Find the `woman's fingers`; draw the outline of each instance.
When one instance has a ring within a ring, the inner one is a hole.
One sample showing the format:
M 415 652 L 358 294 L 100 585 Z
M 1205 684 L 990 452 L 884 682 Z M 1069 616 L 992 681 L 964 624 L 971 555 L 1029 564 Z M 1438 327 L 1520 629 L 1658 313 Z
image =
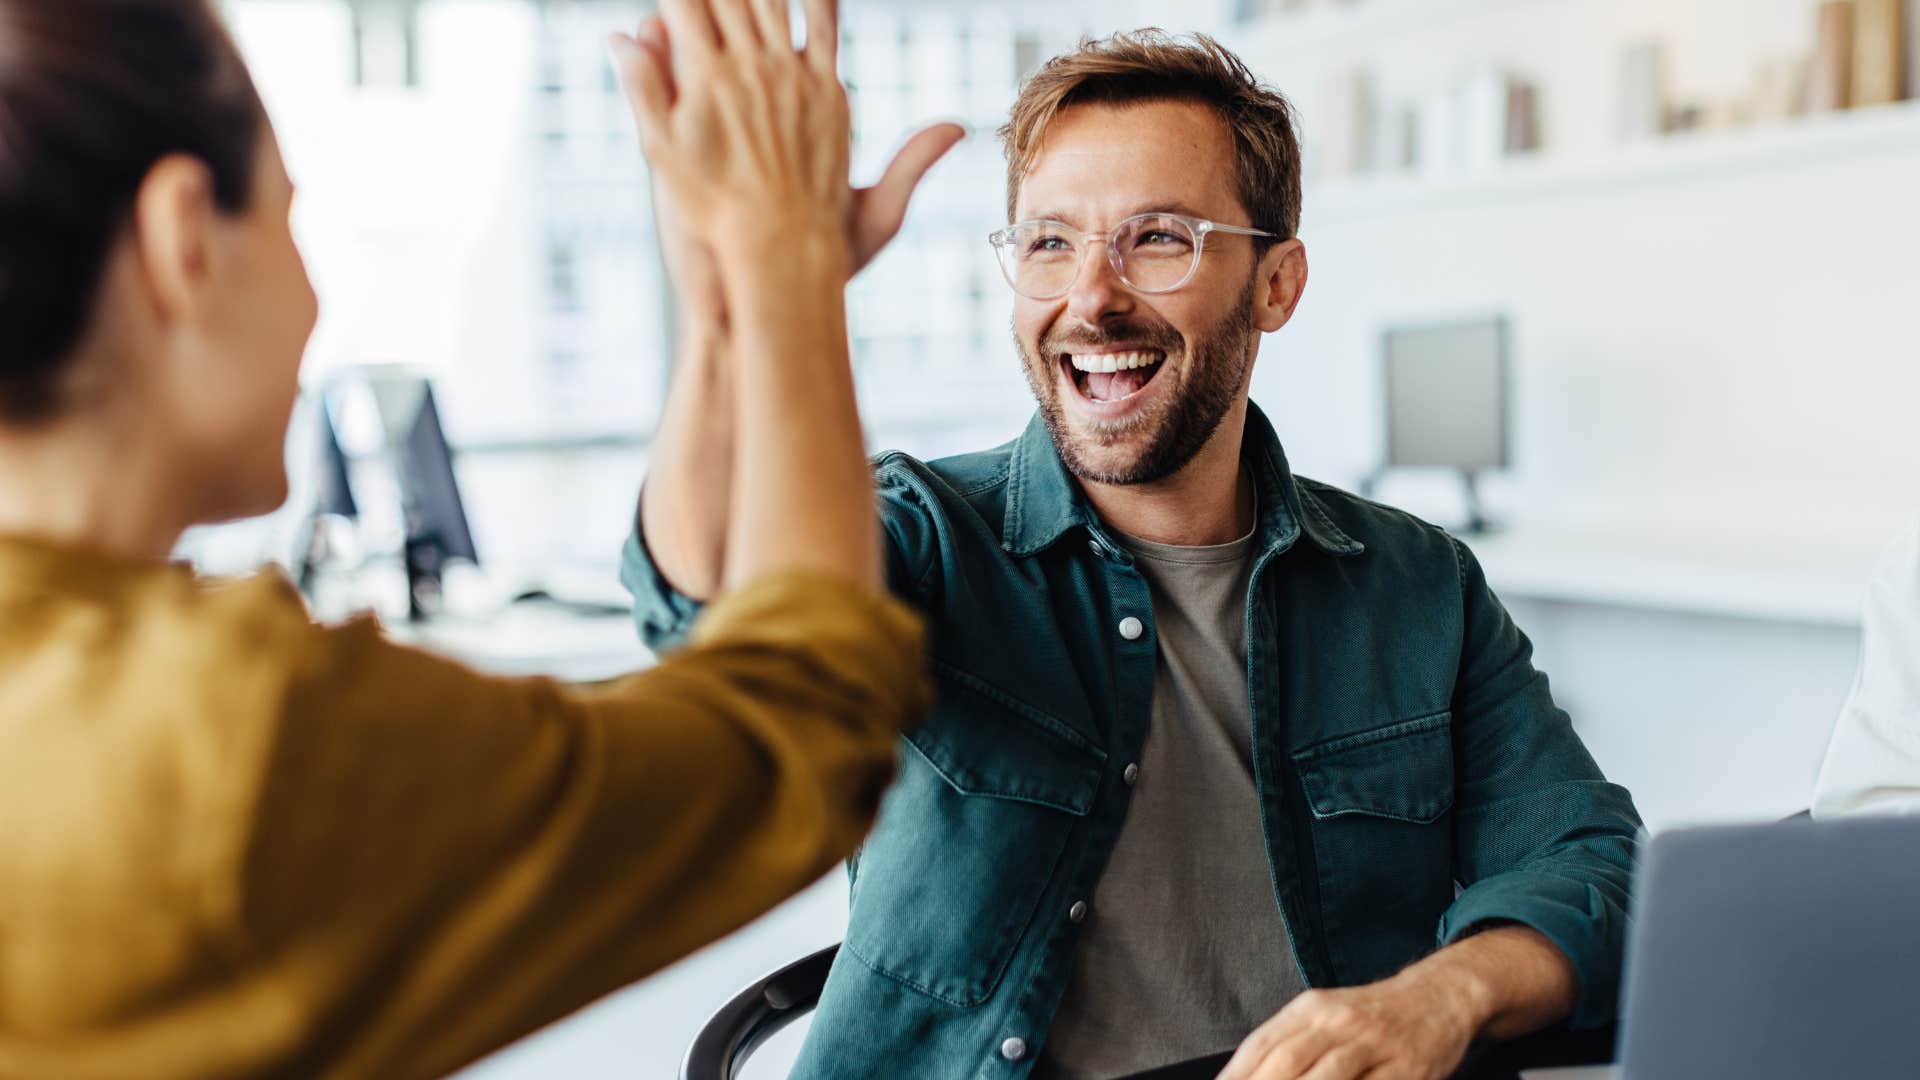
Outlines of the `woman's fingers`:
M 761 36 L 756 14 L 749 6 L 749 0 L 708 0 L 714 24 L 718 29 L 721 49 L 742 55 L 762 48 Z
M 673 47 L 676 76 L 684 81 L 690 67 L 709 62 L 721 47 L 719 33 L 705 0 L 661 0 L 660 11 Z
M 634 42 L 653 58 L 658 69 L 666 80 L 669 101 L 677 99 L 678 89 L 673 77 L 671 40 L 665 21 L 657 14 L 644 19 L 633 37 Z
M 643 146 L 652 154 L 664 148 L 672 99 L 671 77 L 668 66 L 658 52 L 630 36 L 616 32 L 609 40 L 609 50 L 622 85 L 639 126 Z
M 806 0 L 806 37 L 804 54 L 809 64 L 817 73 L 836 77 L 839 36 L 838 0 Z
M 793 36 L 788 0 L 752 0 L 752 6 L 763 44 L 770 50 L 791 47 Z

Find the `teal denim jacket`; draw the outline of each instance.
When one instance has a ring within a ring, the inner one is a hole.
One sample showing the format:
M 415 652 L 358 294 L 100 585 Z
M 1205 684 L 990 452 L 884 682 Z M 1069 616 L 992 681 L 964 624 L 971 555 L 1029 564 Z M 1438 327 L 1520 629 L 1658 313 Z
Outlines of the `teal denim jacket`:
M 1069 912 L 1091 897 L 1127 814 L 1130 776 L 1147 734 L 1157 651 L 1148 583 L 1081 495 L 1038 418 L 1018 440 L 995 449 L 927 463 L 893 452 L 875 462 L 891 587 L 928 614 L 939 703 L 931 721 L 903 740 L 900 774 L 871 837 L 853 861 L 850 926 L 794 1075 L 799 1078 L 1021 1078 L 1033 1067 L 1068 979 L 1079 925 Z M 1253 761 L 1271 877 L 1300 971 L 1313 987 L 1372 982 L 1485 923 L 1520 923 L 1541 931 L 1572 960 L 1581 985 L 1574 1027 L 1599 1026 L 1615 1016 L 1638 818 L 1627 791 L 1605 780 L 1531 662 L 1531 650 L 1460 541 L 1406 514 L 1292 475 L 1268 420 L 1250 407 L 1243 453 L 1259 492 L 1260 524 L 1247 612 Z M 647 643 L 668 649 L 686 633 L 699 606 L 666 584 L 635 535 L 622 568 Z

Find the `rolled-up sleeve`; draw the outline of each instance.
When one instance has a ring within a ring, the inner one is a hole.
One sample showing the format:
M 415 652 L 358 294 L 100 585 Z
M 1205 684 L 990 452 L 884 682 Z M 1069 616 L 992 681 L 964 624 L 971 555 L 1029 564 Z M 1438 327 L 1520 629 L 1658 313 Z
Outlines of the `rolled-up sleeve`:
M 891 451 L 873 460 L 876 507 L 888 586 L 895 595 L 919 605 L 928 596 L 928 578 L 939 567 L 939 540 L 934 518 L 924 504 L 926 498 L 908 480 L 907 456 Z M 634 600 L 633 615 L 642 642 L 656 655 L 663 655 L 686 644 L 705 603 L 680 591 L 661 571 L 648 545 L 641 524 L 637 522 L 622 551 L 620 579 Z
M 1581 991 L 1571 1024 L 1576 1028 L 1597 1027 L 1615 1019 L 1628 918 L 1628 895 L 1641 822 L 1626 789 L 1607 781 L 1551 695 L 1546 676 L 1533 667 L 1531 645 L 1488 587 L 1477 561 L 1457 541 L 1466 634 L 1454 710 L 1456 773 L 1456 874 L 1464 889 L 1442 919 L 1437 936 L 1443 946 L 1489 924 L 1514 923 L 1532 927 L 1554 942 L 1575 967 Z
M 633 616 L 643 643 L 656 655 L 663 655 L 685 645 L 704 604 L 676 589 L 660 570 L 647 546 L 642 530 L 637 525 L 622 553 L 620 576 L 623 584 L 634 599 Z
M 294 689 L 257 810 L 245 876 L 248 946 L 334 1033 L 316 1075 L 438 1076 L 727 934 L 826 873 L 865 837 L 895 766 L 898 735 L 930 706 L 919 617 L 874 591 L 825 577 L 789 574 L 720 598 L 693 622 L 686 647 L 651 670 L 591 687 L 492 677 L 387 642 L 367 623 L 332 632 Z

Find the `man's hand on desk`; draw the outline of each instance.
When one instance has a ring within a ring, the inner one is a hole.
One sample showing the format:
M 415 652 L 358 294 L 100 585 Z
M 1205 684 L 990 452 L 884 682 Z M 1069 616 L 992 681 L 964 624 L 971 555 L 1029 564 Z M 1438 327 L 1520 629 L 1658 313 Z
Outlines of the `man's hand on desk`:
M 1513 1038 L 1570 1016 L 1578 991 L 1572 965 L 1543 935 L 1525 927 L 1505 926 L 1485 931 L 1439 951 L 1386 980 L 1361 987 L 1307 991 L 1244 1040 L 1218 1080 L 1444 1080 L 1458 1068 L 1475 1038 Z

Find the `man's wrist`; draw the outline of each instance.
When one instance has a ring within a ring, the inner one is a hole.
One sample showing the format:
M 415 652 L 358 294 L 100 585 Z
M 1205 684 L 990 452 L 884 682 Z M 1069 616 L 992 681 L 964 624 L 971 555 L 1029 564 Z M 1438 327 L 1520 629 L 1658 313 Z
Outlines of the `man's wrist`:
M 1459 1030 L 1464 1031 L 1470 1039 L 1480 1037 L 1501 1009 L 1497 988 L 1480 965 L 1450 947 L 1432 954 L 1393 977 L 1417 987 L 1447 1012 Z
M 1494 924 L 1452 943 L 1401 974 L 1439 980 L 1433 984 L 1458 1010 L 1457 1017 L 1470 1025 L 1473 1037 L 1512 1038 L 1563 1020 L 1572 1014 L 1579 993 L 1578 974 L 1570 961 L 1550 939 L 1536 930 L 1520 924 Z

